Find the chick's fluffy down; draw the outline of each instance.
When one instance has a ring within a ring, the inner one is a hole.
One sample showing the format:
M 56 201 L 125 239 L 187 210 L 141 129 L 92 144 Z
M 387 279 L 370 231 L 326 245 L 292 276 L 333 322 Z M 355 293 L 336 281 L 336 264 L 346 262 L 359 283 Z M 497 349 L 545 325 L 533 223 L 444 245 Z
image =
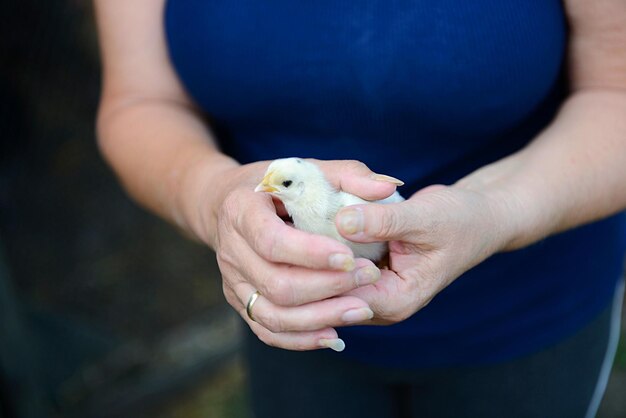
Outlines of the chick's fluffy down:
M 331 237 L 349 246 L 356 257 L 368 258 L 373 261 L 379 261 L 388 251 L 387 242 L 367 243 L 357 243 L 347 240 L 340 235 L 335 226 L 335 218 L 338 211 L 343 207 L 357 204 L 382 203 L 395 203 L 405 200 L 397 192 L 385 199 L 372 202 L 364 200 L 354 195 L 334 189 L 326 179 L 317 165 L 309 161 L 296 157 L 275 160 L 271 163 L 266 172 L 262 181 L 255 190 L 270 193 L 282 201 L 287 211 L 293 220 L 295 227 L 302 230 Z

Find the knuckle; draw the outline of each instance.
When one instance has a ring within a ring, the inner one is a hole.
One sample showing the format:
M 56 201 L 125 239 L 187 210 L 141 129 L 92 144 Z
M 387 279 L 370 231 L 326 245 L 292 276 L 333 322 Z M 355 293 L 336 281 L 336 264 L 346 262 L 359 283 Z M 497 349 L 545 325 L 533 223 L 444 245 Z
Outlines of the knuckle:
M 409 318 L 412 314 L 412 313 L 411 309 L 406 308 L 404 309 L 398 310 L 392 317 L 395 322 L 401 322 Z
M 272 228 L 266 228 L 260 227 L 257 231 L 253 238 L 253 242 L 252 243 L 253 247 L 260 256 L 269 261 L 275 262 L 276 261 L 275 257 L 276 251 L 275 251 L 277 236 Z
M 222 290 L 226 300 L 231 306 L 236 307 L 235 305 L 237 301 L 237 299 L 233 291 L 224 283 L 222 283 Z
M 372 308 L 376 314 L 375 315 L 380 318 L 394 323 L 402 322 L 403 321 L 412 315 L 413 312 L 409 306 L 397 306 L 400 304 L 379 303 L 372 307 Z
M 221 220 L 226 220 L 235 219 L 239 211 L 239 202 L 238 195 L 236 191 L 232 191 L 227 194 L 222 203 L 218 211 L 220 221 Z
M 269 332 L 260 332 L 256 334 L 259 340 L 265 344 L 272 347 L 278 347 L 278 346 L 273 335 Z
M 258 313 L 256 318 L 263 326 L 273 333 L 279 333 L 284 331 L 283 321 L 277 315 L 269 313 Z
M 235 266 L 242 264 L 236 260 L 236 253 L 232 253 L 227 251 L 218 251 L 216 254 L 216 260 L 221 276 L 223 282 L 230 282 L 234 281 L 236 276 L 242 271 Z
M 360 161 L 356 160 L 347 160 L 346 162 L 346 166 L 348 170 L 353 171 L 357 173 L 365 173 L 370 171 L 366 164 Z
M 385 237 L 394 235 L 398 228 L 398 221 L 396 217 L 391 213 L 387 211 L 383 211 L 373 207 L 367 209 L 373 209 L 371 214 L 370 212 L 371 219 L 377 220 L 370 227 L 374 230 L 366 231 L 377 235 Z M 367 222 L 366 227 L 367 229 Z
M 360 161 L 354 160 L 345 160 L 343 167 L 343 172 L 346 174 L 352 174 L 365 175 L 371 173 L 371 170 L 365 164 Z
M 271 302 L 273 302 L 273 298 L 272 293 L 274 277 L 271 274 L 267 273 L 265 277 L 262 278 L 256 285 L 257 290 L 266 298 Z
M 396 322 L 395 320 L 396 316 L 394 311 L 385 306 L 379 306 L 375 311 L 377 316 L 384 319 L 389 321 Z
M 267 286 L 267 296 L 270 300 L 278 305 L 285 306 L 291 306 L 295 304 L 296 300 L 293 284 L 289 277 L 282 274 L 273 275 L 268 281 Z
M 379 313 L 381 317 L 394 323 L 402 322 L 410 316 L 410 311 L 407 309 L 390 309 Z
M 233 191 L 226 196 L 218 209 L 216 215 L 217 221 L 216 230 L 217 228 L 216 239 L 217 245 L 222 245 L 222 241 L 228 241 L 228 237 L 233 236 L 240 227 L 240 214 L 241 210 L 237 193 Z
M 225 266 L 232 264 L 234 260 L 232 258 L 228 253 L 229 252 L 225 251 L 218 249 L 215 254 L 217 263 L 222 271 Z
M 310 349 L 310 346 L 304 341 L 297 340 L 293 342 L 292 345 L 291 349 L 297 351 L 306 351 Z
M 352 280 L 347 280 L 346 273 L 335 273 L 328 282 L 327 289 L 335 295 L 340 294 L 353 288 L 357 287 L 356 277 L 353 276 Z M 355 270 L 353 274 L 357 271 Z

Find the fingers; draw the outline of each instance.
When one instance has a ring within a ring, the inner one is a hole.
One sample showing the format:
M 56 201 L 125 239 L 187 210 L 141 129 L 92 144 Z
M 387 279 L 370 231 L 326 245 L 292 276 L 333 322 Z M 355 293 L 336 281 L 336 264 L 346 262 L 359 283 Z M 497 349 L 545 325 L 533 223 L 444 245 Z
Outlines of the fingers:
M 251 312 L 255 321 L 274 333 L 308 331 L 314 331 L 331 327 L 353 325 L 373 318 L 373 313 L 365 302 L 354 296 L 343 296 L 291 307 L 276 305 L 261 293 L 252 307 Z M 235 287 L 235 293 L 241 305 L 240 313 L 247 317 L 246 307 L 250 295 L 254 293 L 253 287 L 245 283 Z
M 374 173 L 364 164 L 358 161 L 348 160 L 335 160 L 331 161 L 313 160 L 323 171 L 328 180 L 337 188 L 360 197 L 366 200 L 379 200 L 390 196 L 396 189 L 396 187 L 404 184 L 403 182 L 390 176 Z
M 349 206 L 340 210 L 337 215 L 335 220 L 338 231 L 348 240 L 365 243 L 370 242 L 400 240 L 411 234 L 415 231 L 419 215 L 418 211 L 414 210 L 412 204 L 408 202 L 391 204 L 373 204 Z
M 270 300 L 277 304 L 285 306 L 294 306 L 325 299 L 341 294 L 353 289 L 375 283 L 380 277 L 380 271 L 370 260 L 358 259 L 354 270 L 350 272 L 339 272 L 312 270 L 297 267 L 281 266 L 273 270 L 273 275 L 263 275 L 262 281 L 258 284 Z
M 345 271 L 352 271 L 356 265 L 352 252 L 349 247 L 329 237 L 311 234 L 291 227 L 278 217 L 272 201 L 269 196 L 248 191 L 230 195 L 224 209 L 226 213 L 222 216 L 223 222 L 219 226 L 225 232 L 220 234 L 220 240 L 226 243 L 238 239 L 243 239 L 254 251 L 257 255 L 270 262 L 287 264 L 315 269 L 327 269 Z M 231 226 L 226 232 L 226 224 Z
M 308 233 L 289 226 L 272 214 L 260 214 L 259 216 L 249 217 L 239 231 L 256 253 L 269 262 L 287 264 L 315 269 L 329 269 L 347 271 L 352 271 L 355 266 L 355 261 L 351 250 L 345 245 L 328 237 Z
M 308 332 L 295 332 L 273 333 L 261 325 L 246 318 L 246 322 L 261 341 L 270 346 L 289 350 L 300 351 L 304 351 L 328 348 L 332 348 L 335 351 L 342 351 L 345 347 L 345 343 L 339 338 L 335 329 L 331 328 Z
M 239 274 L 247 279 L 241 280 L 249 283 L 274 303 L 283 306 L 294 306 L 325 299 L 341 294 L 361 286 L 365 286 L 375 282 L 380 278 L 380 271 L 371 261 L 364 259 L 356 259 L 353 271 L 347 272 L 341 272 L 326 270 L 318 270 L 283 264 L 270 263 L 260 258 L 248 249 L 243 248 L 238 251 L 241 263 L 234 260 L 230 263 L 235 266 Z
M 270 345 L 295 350 L 308 350 L 329 347 L 339 351 L 343 349 L 341 340 L 337 340 L 337 335 L 333 327 L 361 323 L 372 318 L 373 313 L 362 300 L 352 296 L 344 296 L 295 307 L 283 307 L 275 305 L 261 294 L 255 301 L 250 310 L 252 317 L 249 316 L 246 307 L 254 290 L 249 284 L 243 283 L 232 289 L 225 285 L 224 291 L 227 298 L 261 340 Z
M 406 319 L 427 305 L 438 291 L 435 283 L 425 281 L 423 277 L 413 273 L 414 277 L 404 277 L 391 270 L 383 270 L 381 278 L 375 285 L 356 289 L 348 293 L 366 302 L 374 313 L 374 318 L 368 323 L 382 325 L 400 322 Z
M 296 307 L 281 307 L 273 304 L 267 299 L 261 296 L 255 305 L 254 316 L 255 321 L 274 333 L 302 331 L 314 331 L 325 328 L 358 324 L 373 317 L 373 313 L 365 303 L 356 297 L 345 296 L 340 298 L 322 301 Z
M 301 351 L 327 348 L 331 348 L 336 351 L 343 351 L 345 345 L 343 341 L 339 339 L 336 330 L 331 327 L 324 327 L 320 329 L 309 331 L 299 331 L 273 332 L 257 321 L 258 313 L 259 309 L 256 303 L 252 308 L 253 319 L 249 317 L 245 306 L 237 310 L 243 319 L 262 342 L 270 346 L 291 350 Z M 225 289 L 225 294 L 229 302 L 233 299 L 240 300 L 231 289 Z M 260 295 L 256 302 L 261 302 L 263 298 Z M 231 302 L 232 305 L 236 307 L 236 303 Z
M 250 309 L 252 317 L 259 322 L 254 322 L 248 315 L 246 308 L 256 288 L 245 280 L 239 271 L 227 264 L 222 266 L 224 280 L 223 285 L 224 293 L 228 302 L 242 317 L 260 339 L 268 345 L 293 350 L 310 350 L 324 348 L 331 348 L 340 352 L 345 346 L 342 340 L 338 339 L 336 331 L 331 327 L 335 324 L 350 323 L 355 320 L 355 312 L 350 313 L 346 318 L 341 319 L 344 313 L 355 309 L 366 310 L 366 317 L 371 317 L 372 313 L 364 302 L 352 297 L 347 297 L 327 300 L 316 306 L 298 306 L 293 308 L 277 306 L 263 295 L 257 297 Z

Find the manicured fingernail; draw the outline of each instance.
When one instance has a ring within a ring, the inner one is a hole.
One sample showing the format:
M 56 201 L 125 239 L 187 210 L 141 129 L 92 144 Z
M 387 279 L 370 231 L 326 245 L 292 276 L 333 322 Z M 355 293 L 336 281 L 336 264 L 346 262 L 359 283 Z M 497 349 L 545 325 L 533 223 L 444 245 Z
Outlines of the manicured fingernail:
M 345 344 L 343 340 L 338 338 L 336 339 L 321 339 L 318 341 L 320 346 L 324 347 L 329 348 L 337 352 L 342 352 L 345 348 Z
M 347 271 L 352 271 L 355 267 L 355 262 L 353 257 L 346 254 L 337 253 L 329 255 L 329 266 L 333 269 Z
M 356 323 L 371 319 L 372 319 L 374 314 L 372 310 L 368 308 L 358 308 L 356 309 L 352 309 L 347 311 L 343 314 L 341 318 L 343 322 L 350 323 Z
M 358 287 L 363 286 L 371 284 L 375 282 L 380 278 L 381 274 L 379 269 L 374 266 L 366 266 L 356 271 L 355 276 L 355 280 Z
M 343 211 L 340 215 L 339 224 L 344 233 L 351 234 L 355 234 L 363 230 L 363 215 L 361 211 L 356 209 L 348 209 Z
M 396 178 L 389 176 L 381 174 L 377 174 L 375 173 L 370 176 L 374 180 L 386 182 L 394 184 L 398 186 L 400 186 L 404 185 L 404 182 Z

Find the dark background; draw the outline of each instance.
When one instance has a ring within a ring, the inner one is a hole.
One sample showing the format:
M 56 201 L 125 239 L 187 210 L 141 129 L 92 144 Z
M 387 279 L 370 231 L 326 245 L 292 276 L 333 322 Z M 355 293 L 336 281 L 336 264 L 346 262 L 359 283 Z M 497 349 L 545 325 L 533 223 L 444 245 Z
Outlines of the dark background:
M 33 334 L 24 346 L 37 345 L 38 381 L 42 381 L 44 403 L 50 402 L 52 412 L 70 413 L 110 408 L 100 415 L 109 417 L 113 410 L 133 417 L 145 408 L 151 416 L 154 409 L 165 410 L 190 394 L 195 384 L 206 386 L 212 375 L 228 373 L 222 380 L 233 379 L 239 393 L 242 377 L 234 355 L 237 339 L 233 320 L 226 309 L 213 252 L 181 237 L 175 229 L 143 211 L 127 198 L 98 153 L 94 135 L 100 76 L 98 51 L 91 2 L 64 0 L 3 2 L 0 35 L 0 245 L 4 252 L 7 281 L 13 288 L 24 327 Z M 222 393 L 214 404 L 226 402 Z
M 6 392 L 16 395 L 0 404 L 0 418 L 24 409 L 21 403 L 37 404 L 50 416 L 246 417 L 244 375 L 238 355 L 237 321 L 223 301 L 221 285 L 213 254 L 208 249 L 183 239 L 173 227 L 144 212 L 128 199 L 99 155 L 93 133 L 100 79 L 97 42 L 90 2 L 82 0 L 12 1 L 0 5 L 4 19 L 0 32 L 0 246 L 4 254 L 4 270 L 0 278 L 5 284 L 5 301 L 20 301 L 14 310 L 22 336 L 13 338 L 9 326 L 0 336 L 33 349 L 17 350 L 20 363 L 28 363 L 32 387 L 18 396 L 15 381 L 0 382 Z M 626 417 L 626 351 L 622 340 L 614 372 L 601 413 L 602 417 Z M 23 416 L 43 416 L 31 411 Z

